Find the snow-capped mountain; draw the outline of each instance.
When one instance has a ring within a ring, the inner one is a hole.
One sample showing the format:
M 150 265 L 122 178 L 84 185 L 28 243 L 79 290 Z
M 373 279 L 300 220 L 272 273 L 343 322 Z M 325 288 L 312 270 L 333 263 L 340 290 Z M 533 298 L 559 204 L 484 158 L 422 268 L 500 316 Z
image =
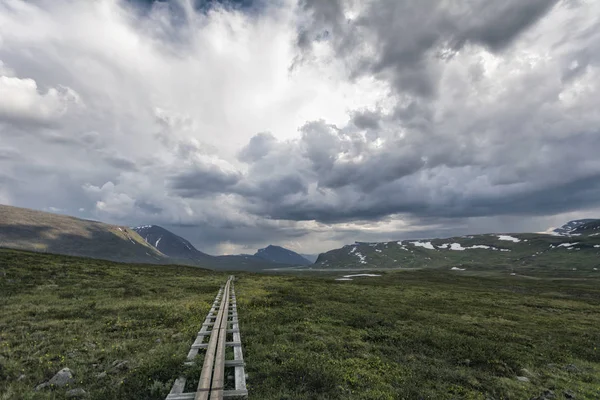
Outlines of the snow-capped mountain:
M 313 263 L 295 252 L 285 248 L 278 246 L 270 245 L 265 248 L 260 249 L 253 255 L 262 259 L 272 262 L 277 263 L 295 265 L 309 265 Z
M 595 231 L 600 232 L 600 220 L 596 219 L 583 219 L 579 220 L 574 220 L 567 223 L 559 228 L 554 229 L 553 232 L 558 235 L 565 236 L 579 235 L 589 233 L 594 233 L 588 231 Z
M 149 244 L 157 249 L 162 253 L 170 257 L 180 259 L 186 259 L 198 261 L 204 261 L 212 257 L 198 250 L 187 240 L 157 225 L 146 225 L 132 228 L 135 231 Z

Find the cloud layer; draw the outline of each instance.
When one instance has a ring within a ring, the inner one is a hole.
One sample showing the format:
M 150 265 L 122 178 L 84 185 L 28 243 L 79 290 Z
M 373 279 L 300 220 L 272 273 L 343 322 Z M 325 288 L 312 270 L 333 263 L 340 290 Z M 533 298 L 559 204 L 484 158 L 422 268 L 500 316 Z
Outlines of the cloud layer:
M 592 215 L 600 209 L 600 120 L 596 104 L 600 103 L 600 4 L 591 0 L 427 2 L 375 0 L 369 2 L 292 0 L 239 7 L 218 5 L 198 10 L 185 1 L 155 2 L 142 7 L 133 2 L 102 0 L 90 2 L 1 0 L 0 11 L 0 202 L 62 212 L 125 224 L 158 223 L 184 235 L 201 248 L 214 253 L 247 251 L 274 242 L 309 254 L 357 240 L 382 240 L 494 231 L 541 230 L 571 217 Z

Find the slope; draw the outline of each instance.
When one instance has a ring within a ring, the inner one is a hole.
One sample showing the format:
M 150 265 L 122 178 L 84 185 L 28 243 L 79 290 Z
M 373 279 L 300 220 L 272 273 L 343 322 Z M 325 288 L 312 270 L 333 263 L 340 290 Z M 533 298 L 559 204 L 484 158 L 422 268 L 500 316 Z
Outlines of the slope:
M 211 256 L 198 250 L 186 239 L 173 233 L 166 229 L 156 225 L 147 225 L 143 226 L 131 228 L 135 231 L 149 244 L 156 248 L 160 252 L 172 258 L 184 260 L 189 260 L 199 262 L 205 262 L 211 259 Z
M 87 257 L 124 262 L 149 263 L 166 262 L 166 257 L 153 247 L 149 245 L 133 230 L 129 228 L 34 210 L 4 205 L 0 205 L 0 247 Z
M 186 239 L 160 226 L 154 225 L 146 225 L 132 228 L 150 245 L 169 257 L 168 262 L 182 264 L 198 266 L 220 270 L 257 271 L 269 268 L 280 267 L 285 267 L 286 264 L 249 254 L 233 255 L 214 256 L 204 253 L 196 248 Z
M 567 237 L 539 234 L 484 234 L 443 239 L 421 240 L 409 240 L 394 242 L 370 243 L 356 243 L 321 254 L 315 264 L 316 268 L 344 268 L 348 269 L 365 268 L 444 268 L 458 270 L 490 270 L 525 273 L 534 270 L 541 270 L 547 273 L 556 273 L 563 271 L 585 270 L 592 274 L 597 274 L 600 267 L 600 237 L 593 234 L 573 237 Z
M 259 249 L 255 255 L 256 256 L 271 262 L 284 264 L 295 265 L 309 265 L 313 263 L 296 252 L 279 246 L 270 245 L 265 248 Z

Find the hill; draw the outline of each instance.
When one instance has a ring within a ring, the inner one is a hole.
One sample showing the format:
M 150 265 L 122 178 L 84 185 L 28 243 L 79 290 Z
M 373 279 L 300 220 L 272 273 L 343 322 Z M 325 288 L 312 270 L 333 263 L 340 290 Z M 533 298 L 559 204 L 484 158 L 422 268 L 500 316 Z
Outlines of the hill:
M 162 227 L 155 225 L 147 225 L 143 226 L 131 228 L 135 231 L 149 244 L 162 253 L 174 259 L 187 260 L 203 263 L 209 261 L 213 257 L 196 249 L 191 243 L 184 238 L 173 233 Z
M 87 257 L 124 262 L 149 263 L 167 263 L 167 257 L 145 241 L 134 230 L 127 227 L 107 224 L 100 222 L 80 219 L 73 217 L 16 207 L 0 205 L 0 247 L 34 251 Z
M 146 225 L 133 228 L 148 244 L 169 257 L 169 262 L 188 265 L 192 265 L 221 270 L 260 271 L 268 268 L 285 267 L 287 263 L 282 263 L 266 258 L 248 254 L 212 256 L 197 249 L 187 240 L 162 227 L 155 225 Z
M 584 234 L 584 232 L 600 232 L 593 227 L 586 224 L 577 229 L 578 235 L 567 237 L 539 234 L 490 234 L 455 237 L 446 239 L 414 240 L 374 243 L 356 243 L 321 254 L 315 264 L 316 268 L 368 269 L 373 268 L 443 268 L 453 270 L 480 270 L 493 269 L 513 273 L 526 273 L 537 269 L 550 273 L 580 269 L 588 270 L 591 274 L 600 270 L 600 236 L 593 233 Z
M 296 252 L 279 246 L 270 245 L 265 248 L 259 249 L 255 255 L 255 256 L 266 260 L 271 262 L 284 264 L 295 265 L 309 265 L 313 263 Z
M 553 230 L 557 235 L 570 236 L 576 236 L 584 234 L 592 234 L 596 233 L 600 234 L 600 219 L 582 219 L 571 221 L 559 228 Z

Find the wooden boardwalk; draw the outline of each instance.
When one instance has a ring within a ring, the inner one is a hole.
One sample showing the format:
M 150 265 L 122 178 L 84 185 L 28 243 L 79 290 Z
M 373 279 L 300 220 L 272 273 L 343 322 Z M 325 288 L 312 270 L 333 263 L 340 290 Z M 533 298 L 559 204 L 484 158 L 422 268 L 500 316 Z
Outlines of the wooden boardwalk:
M 233 282 L 234 277 L 230 276 L 225 285 L 220 289 L 195 341 L 192 345 L 187 357 L 188 361 L 184 364 L 189 366 L 194 364 L 194 359 L 202 348 L 206 350 L 204 361 L 197 389 L 193 392 L 184 392 L 186 384 L 186 377 L 180 377 L 176 380 L 166 400 L 213 400 L 246 398 L 248 394 L 246 387 L 246 381 L 237 310 L 237 306 Z M 226 368 L 234 378 L 235 388 L 225 390 L 226 374 Z M 233 347 L 233 360 L 226 359 L 226 347 Z

